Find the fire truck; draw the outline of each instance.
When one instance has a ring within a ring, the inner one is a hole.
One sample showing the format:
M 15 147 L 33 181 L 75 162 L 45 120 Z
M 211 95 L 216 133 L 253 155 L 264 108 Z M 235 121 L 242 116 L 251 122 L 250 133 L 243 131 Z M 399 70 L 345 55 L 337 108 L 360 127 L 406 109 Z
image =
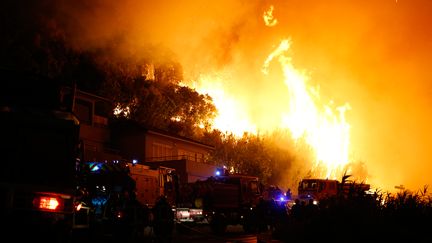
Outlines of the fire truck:
M 81 163 L 78 186 L 80 202 L 90 209 L 89 218 L 89 224 L 90 238 L 100 238 L 109 235 L 124 239 L 128 239 L 125 237 L 134 237 L 133 233 L 142 232 L 145 226 L 144 205 L 137 203 L 135 195 L 136 187 L 136 183 L 131 176 L 129 167 L 130 163 L 125 160 L 112 160 L 110 161 L 85 161 Z
M 136 185 L 136 195 L 137 199 L 141 204 L 146 205 L 150 208 L 152 208 L 159 197 L 164 196 L 168 199 L 168 202 L 172 205 L 177 205 L 178 189 L 178 184 L 177 177 L 175 169 L 167 167 L 161 166 L 153 166 L 140 164 L 133 161 L 129 164 L 130 174 L 131 178 L 135 181 Z
M 63 109 L 64 105 L 60 97 L 61 87 L 55 81 L 42 77 L 1 70 L 0 99 L 0 131 L 2 142 L 0 149 L 1 160 L 0 179 L 0 215 L 2 236 L 6 238 L 9 236 L 18 241 L 25 236 L 36 240 L 38 235 L 45 241 L 57 240 L 64 241 L 74 229 L 87 226 L 87 221 L 78 220 L 80 213 L 86 214 L 85 210 L 78 212 L 76 197 L 76 177 L 79 137 L 79 122 L 70 110 Z
M 191 223 L 208 222 L 215 233 L 223 233 L 226 229 L 227 225 L 236 225 L 241 224 L 246 232 L 252 231 L 256 228 L 255 211 L 256 206 L 261 195 L 261 190 L 258 178 L 253 176 L 221 172 L 205 180 L 180 186 L 180 197 L 178 201 L 177 218 L 180 223 Z
M 171 168 L 160 166 L 154 166 L 138 164 L 130 164 L 131 177 L 135 180 L 136 184 L 137 199 L 143 204 L 147 205 L 151 208 L 158 197 L 165 196 L 173 207 L 176 216 L 175 220 L 180 228 L 185 227 L 189 227 L 198 224 L 210 224 L 214 232 L 221 233 L 225 231 L 227 225 L 243 224 L 245 231 L 252 231 L 257 223 L 254 220 L 255 207 L 261 194 L 261 190 L 259 186 L 259 181 L 257 177 L 227 173 L 222 169 L 215 172 L 216 175 L 203 180 L 187 183 L 181 183 L 175 170 Z
M 339 195 L 346 196 L 350 193 L 354 193 L 365 192 L 370 190 L 370 184 L 356 183 L 349 181 L 343 180 L 343 182 L 339 182 L 338 180 L 309 178 L 310 179 L 303 179 L 299 182 L 298 193 L 298 200 L 312 200 L 316 204 L 321 200 L 326 198 L 335 196 Z
M 131 161 L 106 161 L 102 162 L 84 162 L 85 169 L 82 169 L 80 186 L 85 189 L 87 197 L 81 199 L 85 205 L 90 206 L 92 213 L 92 229 L 99 228 L 105 231 L 116 232 L 113 226 L 122 224 L 123 217 L 127 215 L 123 212 L 124 208 L 113 205 L 110 201 L 115 197 L 117 201 L 126 201 L 125 194 L 134 193 L 140 205 L 151 211 L 159 197 L 164 196 L 172 206 L 172 210 L 175 211 L 175 220 L 179 226 L 179 230 L 199 224 L 209 224 L 214 232 L 219 233 L 224 232 L 227 226 L 241 224 L 246 232 L 253 231 L 257 226 L 255 215 L 256 206 L 261 195 L 261 191 L 258 178 L 252 176 L 224 173 L 191 183 L 180 183 L 175 169 L 161 166 L 153 166 L 141 164 Z M 148 220 L 152 217 L 150 212 Z
M 166 197 L 172 206 L 173 212 L 176 208 L 177 193 L 175 169 L 160 166 L 154 167 L 141 164 L 134 160 L 123 160 L 99 161 L 85 161 L 81 163 L 78 186 L 80 193 L 80 200 L 82 204 L 88 207 L 90 211 L 89 218 L 89 224 L 90 238 L 99 238 L 109 235 L 119 239 L 128 239 L 136 240 L 144 230 L 145 227 L 150 226 L 152 218 L 152 209 L 160 196 Z

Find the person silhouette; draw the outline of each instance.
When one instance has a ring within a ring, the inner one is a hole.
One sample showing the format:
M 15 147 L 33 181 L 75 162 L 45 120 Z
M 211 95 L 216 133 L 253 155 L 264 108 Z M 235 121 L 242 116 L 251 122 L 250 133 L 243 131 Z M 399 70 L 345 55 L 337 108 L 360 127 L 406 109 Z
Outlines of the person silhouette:
M 291 200 L 292 199 L 292 195 L 291 190 L 289 187 L 286 193 L 286 195 L 285 195 L 287 200 Z
M 153 208 L 153 227 L 157 242 L 172 242 L 172 236 L 174 225 L 174 214 L 172 210 L 171 206 L 165 196 L 161 196 L 158 200 Z
M 290 211 L 292 219 L 295 221 L 300 221 L 302 219 L 303 215 L 303 207 L 299 199 L 295 199 L 295 202 Z

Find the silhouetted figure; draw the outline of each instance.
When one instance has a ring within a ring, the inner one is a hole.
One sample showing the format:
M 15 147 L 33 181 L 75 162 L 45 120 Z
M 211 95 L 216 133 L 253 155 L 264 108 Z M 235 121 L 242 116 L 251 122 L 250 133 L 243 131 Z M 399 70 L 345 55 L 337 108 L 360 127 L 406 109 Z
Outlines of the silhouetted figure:
M 256 207 L 257 217 L 258 222 L 257 223 L 259 232 L 263 232 L 267 230 L 268 228 L 268 207 L 266 202 L 263 197 L 260 197 L 259 201 Z
M 291 216 L 293 220 L 298 222 L 299 221 L 303 218 L 303 211 L 304 206 L 302 206 L 300 201 L 299 199 L 295 199 L 295 202 L 291 209 Z
M 135 192 L 132 192 L 129 198 L 126 203 L 125 212 L 125 218 L 127 222 L 127 227 L 128 229 L 127 236 L 131 243 L 144 237 L 144 228 L 150 224 L 149 221 L 150 212 L 149 208 L 145 205 L 141 204 L 136 198 Z
M 286 198 L 287 200 L 291 200 L 292 199 L 292 195 L 291 190 L 289 187 L 286 193 Z
M 319 212 L 318 206 L 315 204 L 313 199 L 309 199 L 308 203 L 305 208 L 305 218 L 309 221 L 316 217 Z
M 171 207 L 166 198 L 167 197 L 161 196 L 153 208 L 153 227 L 157 242 L 172 242 L 172 236 L 174 224 L 174 214 Z
M 113 221 L 113 225 L 112 232 L 116 240 L 121 240 L 125 242 L 133 242 L 139 237 L 139 233 L 144 230 L 140 217 L 142 206 L 136 199 L 135 191 L 124 191 L 114 194 L 113 199 L 113 204 L 114 208 L 112 212 Z
M 272 198 L 269 202 L 268 206 L 269 208 L 269 219 L 268 223 L 270 227 L 270 230 L 274 231 L 276 227 L 276 223 L 277 223 L 280 216 L 280 207 L 279 203 Z

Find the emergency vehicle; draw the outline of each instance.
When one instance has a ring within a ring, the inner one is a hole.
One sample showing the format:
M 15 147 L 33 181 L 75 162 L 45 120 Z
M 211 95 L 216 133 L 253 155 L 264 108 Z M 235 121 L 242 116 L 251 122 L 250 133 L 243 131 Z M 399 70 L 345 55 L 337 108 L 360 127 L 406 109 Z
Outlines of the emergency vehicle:
M 19 241 L 23 238 L 37 239 L 41 237 L 44 241 L 66 241 L 74 229 L 89 226 L 85 215 L 81 217 L 80 213 L 87 214 L 86 210 L 77 211 L 76 190 L 77 181 L 76 176 L 78 161 L 79 127 L 79 122 L 70 110 L 64 108 L 65 103 L 61 99 L 61 86 L 54 80 L 20 72 L 1 70 L 0 95 L 0 131 L 2 142 L 0 149 L 0 214 L 2 237 Z
M 365 192 L 370 190 L 370 185 L 361 183 L 354 183 L 350 181 L 339 182 L 338 180 L 330 179 L 323 179 L 310 178 L 306 179 L 302 179 L 299 183 L 298 190 L 298 200 L 305 200 L 309 201 L 311 198 L 315 204 L 321 200 L 326 198 L 335 196 L 340 195 L 345 196 L 351 193 Z

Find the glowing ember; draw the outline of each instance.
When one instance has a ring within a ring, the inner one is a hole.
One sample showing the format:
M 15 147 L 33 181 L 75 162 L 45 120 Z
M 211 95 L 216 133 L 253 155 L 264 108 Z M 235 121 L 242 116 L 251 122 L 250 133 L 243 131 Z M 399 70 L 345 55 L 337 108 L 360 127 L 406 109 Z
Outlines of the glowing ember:
M 130 117 L 130 108 L 129 106 L 125 107 L 123 107 L 119 104 L 117 104 L 117 105 L 114 109 L 113 114 L 118 117 Z
M 265 11 L 263 15 L 263 19 L 266 25 L 267 26 L 271 27 L 275 26 L 278 22 L 277 19 L 274 18 L 273 13 L 274 7 L 272 4 L 269 9 L 270 10 Z

